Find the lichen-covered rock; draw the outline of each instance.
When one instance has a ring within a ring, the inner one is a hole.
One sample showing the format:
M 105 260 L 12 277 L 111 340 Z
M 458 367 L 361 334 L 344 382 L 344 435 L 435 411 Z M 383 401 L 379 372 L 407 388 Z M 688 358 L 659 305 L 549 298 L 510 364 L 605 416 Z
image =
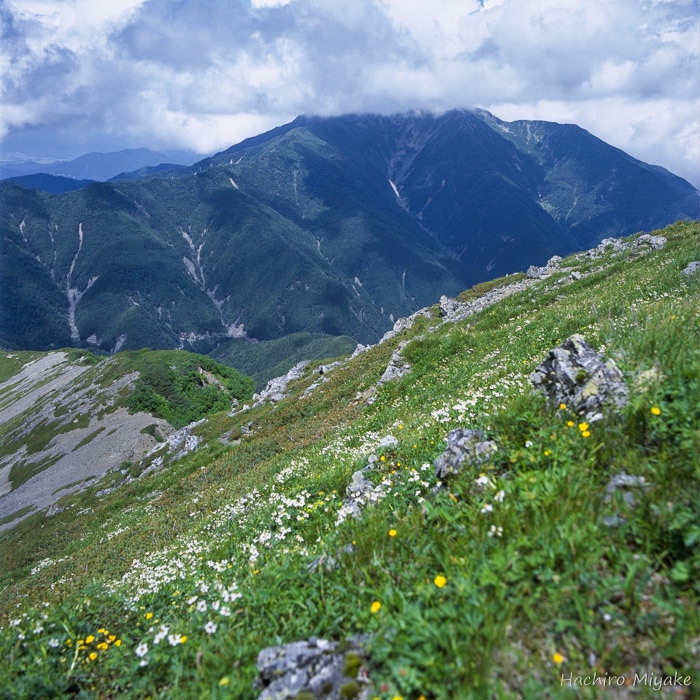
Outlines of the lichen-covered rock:
M 681 274 L 689 276 L 695 273 L 700 271 L 700 261 L 693 261 L 688 264 L 681 272 Z
M 254 686 L 262 690 L 259 700 L 335 700 L 351 698 L 366 700 L 371 696 L 367 666 L 367 658 L 362 646 L 364 639 L 353 638 L 340 643 L 312 637 L 307 640 L 294 642 L 284 645 L 265 648 L 259 652 L 257 661 L 258 675 Z
M 497 444 L 493 441 L 486 440 L 483 431 L 463 428 L 459 428 L 449 432 L 447 438 L 447 448 L 434 462 L 434 468 L 435 474 L 439 479 L 443 480 L 462 471 L 465 465 L 477 466 L 487 461 L 498 449 Z
M 467 305 L 454 299 L 444 295 L 440 297 L 440 315 L 443 317 L 451 317 L 464 311 L 467 307 Z
M 563 343 L 550 351 L 545 359 L 529 376 L 530 381 L 533 386 L 544 391 L 552 404 L 557 405 L 563 403 L 572 411 L 592 421 L 602 418 L 604 408 L 611 406 L 621 407 L 626 404 L 629 393 L 622 374 L 613 359 L 605 360 L 578 334 L 570 337 Z

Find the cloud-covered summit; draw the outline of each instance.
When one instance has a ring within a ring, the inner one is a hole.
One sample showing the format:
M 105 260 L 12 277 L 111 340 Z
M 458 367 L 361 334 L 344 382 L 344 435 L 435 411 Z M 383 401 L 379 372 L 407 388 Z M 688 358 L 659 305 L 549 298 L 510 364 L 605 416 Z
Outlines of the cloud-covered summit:
M 699 184 L 700 135 L 698 127 L 699 39 L 698 0 L 543 0 L 532 4 L 509 0 L 438 0 L 432 4 L 410 0 L 207 0 L 7 0 L 0 4 L 2 44 L 0 51 L 0 131 L 4 151 L 67 154 L 137 145 L 212 152 L 304 113 L 395 112 L 418 108 L 440 112 L 455 107 L 483 107 L 506 119 L 528 118 L 574 122 L 647 162 L 658 163 Z

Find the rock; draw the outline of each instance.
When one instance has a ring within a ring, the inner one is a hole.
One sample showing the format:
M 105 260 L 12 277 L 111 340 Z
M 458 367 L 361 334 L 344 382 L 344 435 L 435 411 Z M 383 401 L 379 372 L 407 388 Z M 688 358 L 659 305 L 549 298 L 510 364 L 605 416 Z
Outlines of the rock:
M 576 271 L 572 271 L 570 274 L 570 278 L 574 281 L 580 280 L 582 278 L 582 274 Z
M 622 490 L 622 496 L 625 503 L 633 509 L 636 505 L 636 500 L 632 489 L 642 489 L 648 487 L 645 477 L 628 475 L 624 472 L 620 472 L 611 478 L 606 487 L 607 494 L 604 502 L 609 502 L 616 491 Z
M 242 434 L 246 435 L 250 435 L 252 432 L 252 425 L 253 425 L 252 421 L 251 421 L 246 424 L 241 426 L 240 430 Z
M 614 493 L 621 490 L 623 500 L 630 509 L 634 509 L 637 504 L 636 498 L 634 494 L 634 490 L 643 489 L 650 486 L 642 476 L 635 476 L 629 475 L 624 472 L 620 472 L 612 477 L 609 481 L 606 487 L 606 496 L 603 502 L 607 503 L 611 501 Z M 611 516 L 607 516 L 602 519 L 603 524 L 612 528 L 621 526 L 626 520 L 616 512 Z
M 540 279 L 549 275 L 552 272 L 546 267 L 539 267 L 532 265 L 526 270 L 526 277 L 529 279 Z
M 657 236 L 650 234 L 643 234 L 635 239 L 635 246 L 649 246 L 653 249 L 660 250 L 664 248 L 667 240 L 664 236 Z
M 442 317 L 450 317 L 464 310 L 467 306 L 467 305 L 452 298 L 449 298 L 444 295 L 440 297 L 440 313 Z
M 546 266 L 548 268 L 554 269 L 558 268 L 563 260 L 562 256 L 554 255 L 547 261 Z
M 363 470 L 359 470 L 354 473 L 351 482 L 346 489 L 346 493 L 349 499 L 357 500 L 374 489 L 374 484 L 365 477 Z
M 401 352 L 408 343 L 408 341 L 402 341 L 392 355 L 385 371 L 379 381 L 377 386 L 380 386 L 388 382 L 401 378 L 410 372 L 410 364 L 401 358 Z
M 681 274 L 689 276 L 699 271 L 700 269 L 700 261 L 695 261 L 689 263 L 681 272 Z
M 421 316 L 429 318 L 431 317 L 431 310 L 427 307 L 415 312 L 408 317 L 397 319 L 392 329 L 386 332 L 378 342 L 379 345 L 391 338 L 401 331 L 409 329 L 413 326 L 417 318 Z
M 352 355 L 351 354 L 351 359 L 368 350 L 371 348 L 371 344 L 366 346 L 358 343 Z
M 398 441 L 393 435 L 387 435 L 381 439 L 377 445 L 377 449 L 384 449 L 398 445 Z M 375 460 L 376 462 L 376 455 Z
M 484 440 L 485 434 L 480 430 L 459 428 L 449 432 L 447 438 L 447 449 L 434 462 L 435 476 L 442 480 L 462 471 L 465 465 L 477 466 L 485 462 L 499 449 L 494 441 Z
M 260 651 L 257 658 L 258 674 L 254 687 L 262 690 L 258 700 L 340 700 L 346 698 L 366 700 L 371 696 L 367 666 L 367 658 L 362 646 L 367 638 L 352 638 L 341 643 L 312 637 L 307 640 L 299 641 L 280 646 L 269 647 Z
M 303 360 L 293 367 L 284 375 L 271 379 L 263 390 L 253 396 L 254 406 L 260 405 L 266 398 L 273 402 L 277 402 L 286 397 L 285 390 L 290 382 L 301 377 L 305 368 L 310 362 L 309 360 Z
M 626 405 L 629 393 L 621 372 L 612 359 L 603 362 L 602 357 L 579 335 L 572 335 L 566 341 L 549 352 L 546 358 L 528 378 L 535 388 L 543 390 L 553 405 L 565 404 L 570 410 L 591 421 L 601 418 L 604 407 L 613 405 L 619 408 Z
M 610 246 L 613 250 L 617 252 L 625 250 L 630 247 L 629 243 L 624 242 L 622 239 L 616 238 L 604 238 L 597 247 L 596 250 L 601 253 L 605 253 Z
M 231 411 L 235 412 L 236 411 L 237 411 L 240 405 L 240 403 L 238 399 L 234 397 L 231 401 Z

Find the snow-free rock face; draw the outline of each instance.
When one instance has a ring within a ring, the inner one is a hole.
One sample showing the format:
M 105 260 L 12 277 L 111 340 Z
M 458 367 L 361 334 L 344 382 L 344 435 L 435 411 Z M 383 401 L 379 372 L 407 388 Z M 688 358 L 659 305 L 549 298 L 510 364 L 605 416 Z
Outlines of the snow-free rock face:
M 365 654 L 358 639 L 347 640 L 341 643 L 312 637 L 307 640 L 297 641 L 284 645 L 265 648 L 259 652 L 257 662 L 259 674 L 255 686 L 262 689 L 258 700 L 341 700 L 348 698 L 367 700 L 371 695 Z
M 613 360 L 609 359 L 605 361 L 585 340 L 581 335 L 576 334 L 571 336 L 563 343 L 550 351 L 545 359 L 529 377 L 531 384 L 536 388 L 544 390 L 551 404 L 555 405 L 564 404 L 578 415 L 586 417 L 590 421 L 602 418 L 604 408 L 612 406 L 621 407 L 626 404 L 628 397 L 628 390 L 621 372 Z
M 480 430 L 459 428 L 449 432 L 447 438 L 447 448 L 434 462 L 435 475 L 440 479 L 446 479 L 461 472 L 468 465 L 477 466 L 487 461 L 498 449 L 496 443 L 485 439 L 485 434 Z

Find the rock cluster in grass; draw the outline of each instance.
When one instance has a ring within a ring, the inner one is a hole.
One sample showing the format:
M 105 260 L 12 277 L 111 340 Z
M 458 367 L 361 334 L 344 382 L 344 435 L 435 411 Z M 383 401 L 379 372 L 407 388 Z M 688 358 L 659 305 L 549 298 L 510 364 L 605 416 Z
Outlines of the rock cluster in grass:
M 498 449 L 497 443 L 486 439 L 483 431 L 475 429 L 458 428 L 449 432 L 447 436 L 447 449 L 434 460 L 434 470 L 437 478 L 443 480 L 459 473 L 467 466 L 478 466 L 487 461 Z
M 690 276 L 699 271 L 700 271 L 700 261 L 693 261 L 688 264 L 681 272 L 682 275 Z
M 256 688 L 262 690 L 258 700 L 342 700 L 349 697 L 358 700 L 368 700 L 371 696 L 365 653 L 362 646 L 365 638 L 354 638 L 338 642 L 312 637 L 308 639 L 262 649 L 257 658 L 258 676 L 255 683 Z
M 621 407 L 626 404 L 629 392 L 621 372 L 612 359 L 605 360 L 585 340 L 581 335 L 575 334 L 549 352 L 546 358 L 529 376 L 530 383 L 537 389 L 542 389 L 552 405 L 564 404 L 570 410 L 592 422 L 603 417 L 603 411 L 609 407 Z

